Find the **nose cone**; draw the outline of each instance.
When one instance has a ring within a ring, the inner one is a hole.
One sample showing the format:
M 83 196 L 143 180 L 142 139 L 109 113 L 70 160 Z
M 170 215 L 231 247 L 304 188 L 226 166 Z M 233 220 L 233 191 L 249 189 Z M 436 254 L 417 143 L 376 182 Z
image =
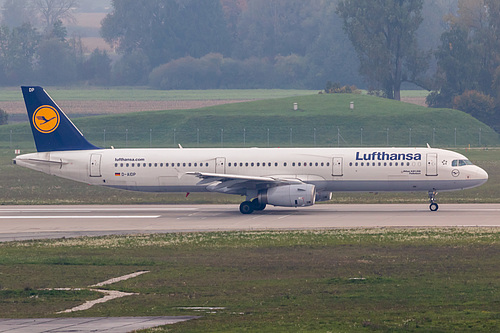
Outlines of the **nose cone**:
M 476 169 L 474 173 L 474 178 L 476 181 L 474 186 L 479 186 L 487 182 L 488 178 L 489 177 L 487 172 L 483 169 L 479 167 L 476 166 Z
M 489 177 L 487 172 L 481 168 L 479 168 L 479 179 L 483 180 L 483 181 L 482 185 L 483 184 L 488 180 L 488 176 Z

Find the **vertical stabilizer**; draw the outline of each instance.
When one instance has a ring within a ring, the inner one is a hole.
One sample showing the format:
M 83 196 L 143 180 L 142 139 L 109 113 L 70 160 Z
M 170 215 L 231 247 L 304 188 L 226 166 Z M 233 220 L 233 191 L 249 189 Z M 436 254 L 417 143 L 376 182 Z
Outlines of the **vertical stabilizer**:
M 36 86 L 21 86 L 34 139 L 38 152 L 78 150 L 85 150 L 100 149 L 87 141 L 78 129 L 46 92 L 42 87 Z

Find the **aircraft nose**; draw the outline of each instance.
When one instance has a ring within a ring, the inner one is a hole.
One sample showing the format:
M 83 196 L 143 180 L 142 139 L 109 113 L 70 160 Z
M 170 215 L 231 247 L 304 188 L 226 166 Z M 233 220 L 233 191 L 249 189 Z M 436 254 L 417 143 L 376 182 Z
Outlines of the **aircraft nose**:
M 484 184 L 488 179 L 488 173 L 483 169 L 479 167 L 477 167 L 478 171 L 477 169 L 476 175 L 477 179 L 481 181 L 481 184 Z

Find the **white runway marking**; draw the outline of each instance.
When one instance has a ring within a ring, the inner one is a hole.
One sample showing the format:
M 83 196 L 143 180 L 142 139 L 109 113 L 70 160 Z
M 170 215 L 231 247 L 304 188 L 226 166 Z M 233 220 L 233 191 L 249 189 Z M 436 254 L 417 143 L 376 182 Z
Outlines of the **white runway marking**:
M 108 215 L 110 216 L 102 215 L 98 216 L 90 215 L 77 215 L 65 216 L 61 215 L 47 216 L 30 216 L 26 215 L 22 216 L 1 216 L 0 214 L 0 219 L 119 219 L 117 218 L 132 219 L 136 218 L 141 219 L 150 219 L 159 218 L 161 215 Z
M 139 271 L 134 273 L 133 273 L 119 277 L 110 279 L 96 284 L 89 286 L 92 287 L 100 287 L 111 284 L 130 279 L 146 273 L 149 273 L 149 271 Z
M 100 287 L 127 280 L 149 272 L 150 271 L 140 271 L 115 278 L 114 278 L 95 284 L 86 288 L 49 288 L 44 290 L 63 290 L 73 291 L 86 290 L 93 291 L 105 294 L 105 296 L 96 300 L 88 301 L 78 306 L 65 310 L 57 312 L 56 314 L 70 313 L 72 312 L 88 310 L 97 304 L 103 303 L 119 298 L 123 297 L 128 296 L 138 295 L 138 293 L 130 293 L 113 290 L 108 290 L 96 289 L 93 287 Z

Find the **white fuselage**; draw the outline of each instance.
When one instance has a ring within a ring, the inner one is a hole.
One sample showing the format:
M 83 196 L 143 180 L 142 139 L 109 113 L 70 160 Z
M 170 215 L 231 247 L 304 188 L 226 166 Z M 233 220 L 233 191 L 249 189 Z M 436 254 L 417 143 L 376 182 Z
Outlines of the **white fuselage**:
M 60 151 L 27 154 L 16 157 L 16 164 L 53 175 L 86 183 L 130 190 L 154 192 L 208 192 L 213 191 L 232 194 L 249 195 L 238 188 L 232 191 L 230 187 L 217 188 L 218 180 L 202 181 L 194 173 L 208 173 L 252 177 L 272 177 L 278 179 L 291 179 L 315 185 L 317 192 L 355 191 L 446 191 L 463 189 L 479 186 L 488 180 L 488 174 L 478 166 L 455 162 L 467 160 L 462 154 L 446 150 L 429 148 L 235 148 L 201 149 L 178 149 L 108 149 L 73 151 Z

